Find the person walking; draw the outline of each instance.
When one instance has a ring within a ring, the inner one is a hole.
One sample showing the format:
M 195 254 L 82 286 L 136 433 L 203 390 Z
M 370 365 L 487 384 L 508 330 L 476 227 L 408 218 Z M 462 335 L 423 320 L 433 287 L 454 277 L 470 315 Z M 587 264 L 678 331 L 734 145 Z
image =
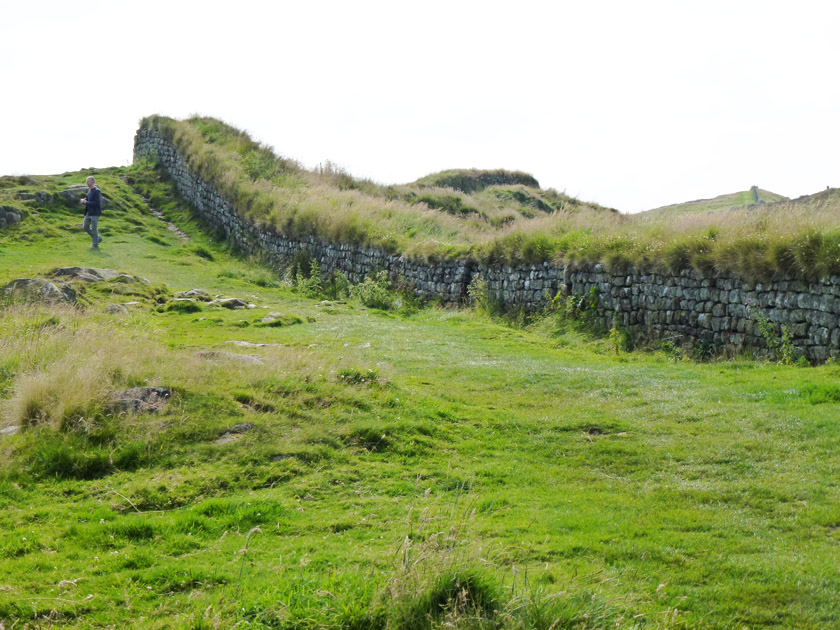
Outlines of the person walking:
M 98 249 L 100 243 L 104 240 L 98 233 L 98 222 L 102 212 L 102 205 L 101 201 L 102 197 L 100 189 L 95 184 L 95 179 L 92 175 L 86 178 L 86 184 L 89 189 L 86 194 L 86 198 L 80 200 L 80 203 L 85 206 L 85 215 L 83 225 L 83 229 L 92 237 L 92 244 L 89 249 Z

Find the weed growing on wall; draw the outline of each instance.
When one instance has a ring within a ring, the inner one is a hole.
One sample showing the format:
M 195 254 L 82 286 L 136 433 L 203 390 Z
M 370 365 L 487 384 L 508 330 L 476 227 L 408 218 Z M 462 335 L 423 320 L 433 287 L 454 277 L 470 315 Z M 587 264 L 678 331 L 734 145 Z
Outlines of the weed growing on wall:
M 480 275 L 475 275 L 471 281 L 467 291 L 470 302 L 479 310 L 489 314 L 496 312 L 497 308 L 497 304 L 492 300 L 487 283 Z
M 367 307 L 385 310 L 392 310 L 396 305 L 396 298 L 390 287 L 387 272 L 381 271 L 372 277 L 368 276 L 360 283 L 351 287 L 350 290 L 351 297 L 360 301 Z
M 752 301 L 748 300 L 746 304 L 749 313 L 753 318 L 771 354 L 781 363 L 785 365 L 793 365 L 795 362 L 795 350 L 792 341 L 792 336 L 790 328 L 786 325 L 780 325 L 781 335 L 777 333 L 776 325 L 772 323 L 764 312 Z
M 322 295 L 323 291 L 321 271 L 320 266 L 317 260 L 313 258 L 309 261 L 308 270 L 305 272 L 303 268 L 299 267 L 295 275 L 295 287 L 299 292 L 307 297 L 316 298 Z

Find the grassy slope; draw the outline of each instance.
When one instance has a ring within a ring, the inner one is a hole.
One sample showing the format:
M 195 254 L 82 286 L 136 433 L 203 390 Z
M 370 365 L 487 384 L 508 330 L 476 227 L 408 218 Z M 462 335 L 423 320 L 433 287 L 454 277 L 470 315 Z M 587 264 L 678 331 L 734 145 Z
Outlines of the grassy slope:
M 601 341 L 587 339 L 551 317 L 526 329 L 514 329 L 475 313 L 428 309 L 407 316 L 361 308 L 357 302 L 323 304 L 272 284 L 271 276 L 213 243 L 158 184 L 141 185 L 193 239 L 182 245 L 120 181 L 117 171 L 101 175 L 102 188 L 122 201 L 101 220 L 106 240 L 101 251 L 92 253 L 71 209 L 46 208 L 0 236 L 0 283 L 68 264 L 116 268 L 177 290 L 195 287 L 252 298 L 258 310 L 229 312 L 207 307 L 199 314 L 158 313 L 150 302 L 126 319 L 104 315 L 104 303 L 127 299 L 106 289 L 88 288 L 85 312 L 47 312 L 6 309 L 0 318 L 0 397 L 10 400 L 32 372 L 59 364 L 74 370 L 116 354 L 126 374 L 106 376 L 129 385 L 157 377 L 180 392 L 164 415 L 130 417 L 115 425 L 93 403 L 88 421 L 63 432 L 48 428 L 0 438 L 4 464 L 0 484 L 0 617 L 8 627 L 27 618 L 71 626 L 228 627 L 243 620 L 253 627 L 376 627 L 410 610 L 439 572 L 467 566 L 495 583 L 511 627 L 555 627 L 826 628 L 838 623 L 840 492 L 838 488 L 838 367 L 800 369 L 747 362 L 696 364 L 645 353 L 613 355 Z M 267 366 L 206 365 L 194 352 L 209 348 L 261 355 Z M 61 457 L 81 457 L 79 471 L 105 453 L 105 476 L 61 474 Z M 301 317 L 302 324 L 266 329 L 254 325 L 267 309 Z M 256 427 L 227 446 L 214 443 L 226 428 L 245 421 Z M 233 339 L 281 345 L 240 350 L 225 343 Z M 376 371 L 375 384 L 339 376 L 366 373 Z M 85 342 L 61 364 L 73 339 Z
M 740 207 L 753 205 L 753 195 L 751 190 L 722 195 L 709 199 L 704 199 L 674 204 L 650 210 L 640 214 L 654 215 L 659 214 L 701 214 L 718 212 Z M 770 204 L 788 200 L 783 196 L 759 188 L 758 193 L 759 202 Z

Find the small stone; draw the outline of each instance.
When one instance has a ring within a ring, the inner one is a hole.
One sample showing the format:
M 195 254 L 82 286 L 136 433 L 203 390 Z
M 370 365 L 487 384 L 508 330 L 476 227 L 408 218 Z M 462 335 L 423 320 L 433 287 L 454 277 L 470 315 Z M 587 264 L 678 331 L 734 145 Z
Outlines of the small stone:
M 164 387 L 139 387 L 120 391 L 113 393 L 106 409 L 112 413 L 128 412 L 139 413 L 153 413 L 161 411 L 172 394 L 172 390 Z
M 245 308 L 249 308 L 249 303 L 245 301 L 238 298 L 222 298 L 210 302 L 210 305 L 220 306 L 221 307 L 231 309 Z
M 227 433 L 234 433 L 239 434 L 247 432 L 253 429 L 255 425 L 245 422 L 247 423 L 242 423 L 235 425 L 229 429 L 228 429 Z
M 123 316 L 128 315 L 128 309 L 124 305 L 120 304 L 109 304 L 106 309 L 106 313 L 113 315 Z
M 229 444 L 236 441 L 241 438 L 241 436 L 228 433 L 225 433 L 214 442 L 215 444 L 220 446 Z
M 215 441 L 215 444 L 220 445 L 224 445 L 229 444 L 241 438 L 241 435 L 249 431 L 254 428 L 254 425 L 250 423 L 240 423 L 230 428 L 221 436 Z
M 174 293 L 176 298 L 189 298 L 207 302 L 212 301 L 213 298 L 206 291 L 199 289 L 192 289 L 187 291 Z
M 17 434 L 22 428 L 22 426 L 18 425 L 5 426 L 7 427 L 0 428 L 0 436 L 9 436 Z

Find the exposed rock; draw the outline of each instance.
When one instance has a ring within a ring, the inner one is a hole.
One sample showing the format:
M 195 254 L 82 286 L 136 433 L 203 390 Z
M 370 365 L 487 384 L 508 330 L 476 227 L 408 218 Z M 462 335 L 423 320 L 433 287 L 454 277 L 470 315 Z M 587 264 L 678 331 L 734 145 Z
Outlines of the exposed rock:
M 200 289 L 187 290 L 189 291 L 177 292 L 174 294 L 176 298 L 188 298 L 207 302 L 212 301 L 213 297 L 205 291 Z
M 86 197 L 88 188 L 86 184 L 80 184 L 78 185 L 74 185 L 53 195 L 53 198 L 66 204 L 76 206 L 80 205 L 80 200 Z
M 231 361 L 251 365 L 263 365 L 263 361 L 259 358 L 251 355 L 245 355 L 221 351 L 203 351 L 197 353 L 196 356 L 211 360 Z
M 254 428 L 254 425 L 250 423 L 241 423 L 230 428 L 214 442 L 218 445 L 223 445 L 231 443 L 242 437 L 240 436 Z
M 0 436 L 9 436 L 17 434 L 22 428 L 22 426 L 18 425 L 5 426 L 7 427 L 0 428 Z
M 172 394 L 172 389 L 160 387 L 139 387 L 116 392 L 112 395 L 107 408 L 110 413 L 130 412 L 137 413 L 148 413 L 161 411 Z
M 24 201 L 34 201 L 39 204 L 47 204 L 52 197 L 45 191 L 41 191 L 36 193 L 20 192 L 16 193 L 15 198 Z
M 77 280 L 85 282 L 99 282 L 107 280 L 112 280 L 123 277 L 130 278 L 133 283 L 135 278 L 111 269 L 84 268 L 80 267 L 67 267 L 55 269 L 52 273 L 53 277 L 64 277 L 73 280 Z M 125 280 L 120 281 L 125 282 Z
M 264 343 L 257 343 L 239 340 L 230 340 L 225 343 L 233 345 L 240 347 L 264 347 L 268 345 Z
M 114 315 L 123 316 L 128 315 L 129 311 L 124 305 L 120 304 L 109 304 L 106 309 L 106 313 Z
M 49 304 L 70 303 L 75 303 L 77 295 L 73 288 L 63 284 L 59 286 L 43 278 L 15 279 L 3 288 L 3 295 L 14 301 L 31 302 L 41 302 Z
M 87 184 L 74 185 L 53 195 L 52 199 L 72 207 L 81 207 L 80 200 L 86 197 L 88 189 Z M 110 199 L 103 193 L 101 197 L 101 204 L 103 210 L 110 206 Z
M 19 223 L 22 219 L 23 214 L 17 207 L 4 205 L 0 207 L 0 228 L 11 226 Z
M 251 308 L 255 306 L 248 303 L 248 302 L 238 298 L 222 298 L 210 302 L 210 305 L 220 306 L 221 307 L 230 309 Z

